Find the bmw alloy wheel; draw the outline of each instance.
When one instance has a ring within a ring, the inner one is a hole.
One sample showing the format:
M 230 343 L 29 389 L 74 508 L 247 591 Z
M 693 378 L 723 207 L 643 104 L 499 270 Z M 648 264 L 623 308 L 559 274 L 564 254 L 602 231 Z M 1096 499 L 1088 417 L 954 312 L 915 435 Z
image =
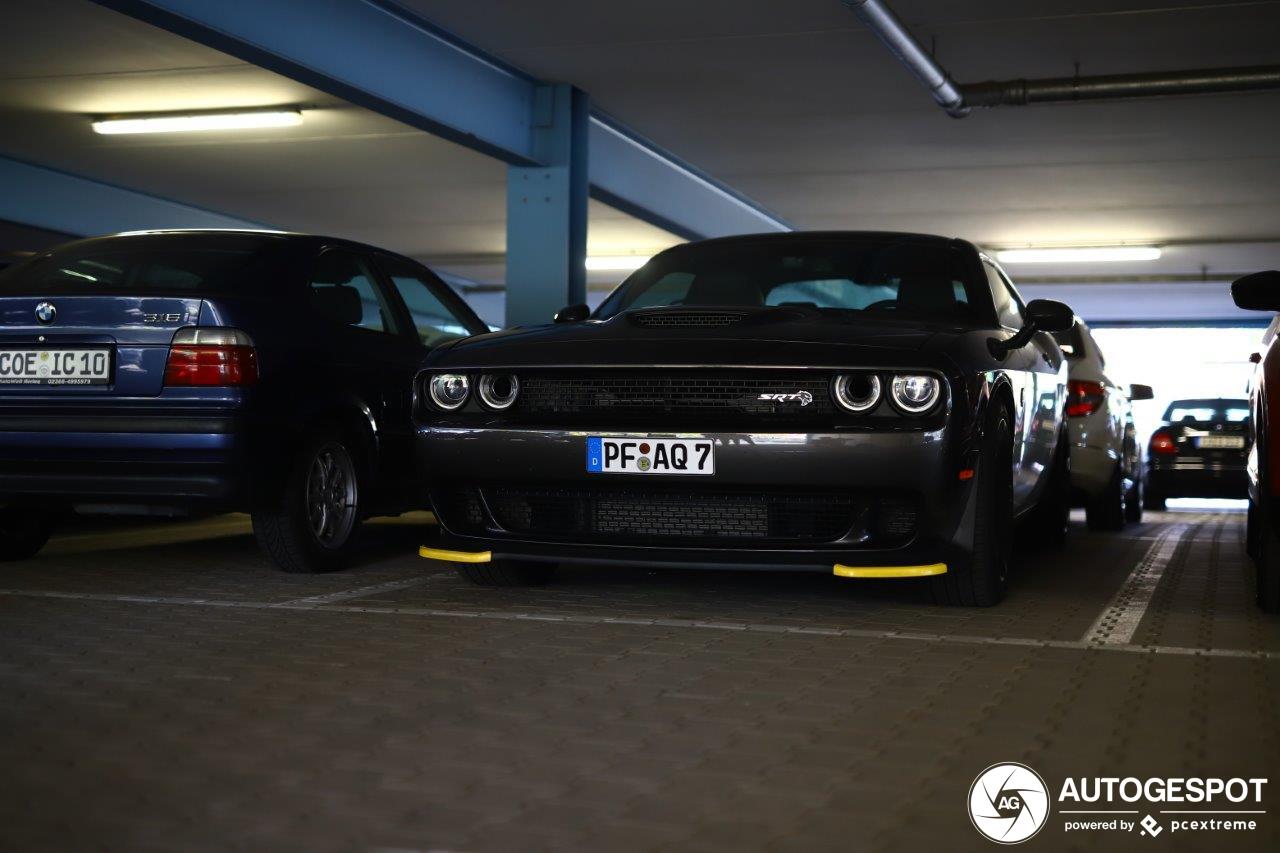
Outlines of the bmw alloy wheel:
M 318 449 L 309 466 L 305 485 L 307 514 L 310 529 L 317 542 L 327 548 L 341 547 L 347 540 L 357 520 L 357 481 L 351 457 L 340 443 L 328 443 Z

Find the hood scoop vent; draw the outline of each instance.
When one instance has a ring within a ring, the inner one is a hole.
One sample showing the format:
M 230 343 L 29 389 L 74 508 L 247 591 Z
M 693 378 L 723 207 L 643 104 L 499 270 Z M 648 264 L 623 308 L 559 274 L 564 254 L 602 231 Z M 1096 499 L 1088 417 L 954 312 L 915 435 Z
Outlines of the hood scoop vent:
M 733 325 L 741 321 L 747 316 L 746 312 L 704 310 L 663 310 L 632 313 L 629 317 L 634 324 L 645 327 L 690 328 L 721 327 Z

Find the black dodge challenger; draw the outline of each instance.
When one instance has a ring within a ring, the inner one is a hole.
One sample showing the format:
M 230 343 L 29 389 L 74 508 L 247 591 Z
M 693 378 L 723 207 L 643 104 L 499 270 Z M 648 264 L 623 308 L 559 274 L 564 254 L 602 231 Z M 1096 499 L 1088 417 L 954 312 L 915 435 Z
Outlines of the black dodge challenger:
M 1067 442 L 1063 439 L 1067 367 L 1051 333 L 1071 328 L 1070 308 L 1044 299 L 1025 304 L 999 267 L 968 242 L 914 234 L 845 232 L 747 236 L 685 244 L 653 257 L 592 312 L 580 304 L 560 311 L 556 324 L 480 335 L 435 349 L 415 381 L 418 455 L 442 529 L 441 541 L 421 550 L 424 557 L 456 562 L 477 583 L 503 585 L 546 581 L 557 563 L 814 570 L 851 578 L 927 578 L 940 603 L 991 606 L 1004 595 L 1014 521 L 1028 522 L 1045 541 L 1065 537 L 1068 501 Z

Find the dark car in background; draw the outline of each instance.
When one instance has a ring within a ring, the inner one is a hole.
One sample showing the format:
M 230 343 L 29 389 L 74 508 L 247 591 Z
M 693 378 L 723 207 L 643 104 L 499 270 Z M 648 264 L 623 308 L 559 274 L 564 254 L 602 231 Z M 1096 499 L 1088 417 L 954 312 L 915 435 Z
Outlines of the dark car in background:
M 1243 499 L 1247 493 L 1246 462 L 1248 453 L 1249 401 L 1244 399 L 1210 398 L 1175 400 L 1166 408 L 1161 425 L 1153 432 L 1148 444 L 1145 496 L 1146 508 L 1164 510 L 1167 499 L 1186 497 Z
M 431 271 L 408 258 L 349 241 L 305 235 L 242 231 L 166 231 L 111 236 L 67 243 L 0 272 L 0 559 L 30 557 L 42 547 L 57 516 L 69 512 L 164 515 L 239 510 L 251 512 L 258 542 L 288 572 L 335 569 L 347 559 L 361 518 L 426 506 L 422 486 L 412 478 L 412 379 L 427 351 L 444 342 L 488 330 L 460 298 Z
M 422 556 L 455 562 L 477 584 L 542 582 L 560 561 L 670 567 L 796 569 L 854 578 L 926 578 L 940 603 L 993 605 L 1004 595 L 1015 519 L 1031 522 L 1044 540 L 1061 541 L 1065 534 L 1069 499 L 1065 358 L 1050 333 L 1071 327 L 1072 311 L 1058 302 L 1024 302 L 999 267 L 967 242 L 923 235 L 854 232 L 751 236 L 685 244 L 657 255 L 616 289 L 594 313 L 575 305 L 558 314 L 559 324 L 482 335 L 436 349 L 418 381 L 420 458 L 445 535 Z
M 1247 527 L 1247 546 L 1256 568 L 1256 598 L 1260 607 L 1269 612 L 1280 612 L 1280 435 L 1280 341 L 1280 315 L 1272 320 L 1263 339 L 1262 350 L 1255 359 L 1256 368 L 1250 384 L 1249 447 L 1247 469 L 1249 505 Z M 1233 283 L 1232 294 L 1237 306 L 1243 309 L 1280 312 L 1280 271 L 1265 271 L 1246 276 Z

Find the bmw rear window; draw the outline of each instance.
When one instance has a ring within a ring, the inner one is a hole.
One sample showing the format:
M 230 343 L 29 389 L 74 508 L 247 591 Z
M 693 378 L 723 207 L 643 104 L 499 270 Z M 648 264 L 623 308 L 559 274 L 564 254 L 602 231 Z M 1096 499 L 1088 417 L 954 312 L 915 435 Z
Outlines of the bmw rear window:
M 109 293 L 126 295 L 158 293 L 203 295 L 209 293 L 250 292 L 259 287 L 271 263 L 272 249 L 282 241 L 265 235 L 209 234 L 153 234 L 81 241 L 67 244 L 0 271 L 0 294 L 30 293 L 44 295 Z

